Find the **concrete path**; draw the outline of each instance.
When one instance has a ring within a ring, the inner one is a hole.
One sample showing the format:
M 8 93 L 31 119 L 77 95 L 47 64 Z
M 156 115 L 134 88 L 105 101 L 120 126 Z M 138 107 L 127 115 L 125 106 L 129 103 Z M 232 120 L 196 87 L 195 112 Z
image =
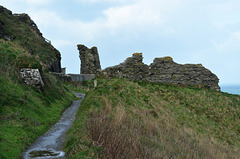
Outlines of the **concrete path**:
M 85 96 L 84 94 L 79 93 L 75 93 L 76 97 L 81 97 L 81 99 L 77 101 L 73 101 L 72 105 L 65 110 L 61 117 L 59 121 L 54 125 L 43 135 L 38 138 L 26 151 L 23 155 L 23 159 L 64 159 L 65 153 L 66 152 L 61 151 L 66 137 L 65 133 L 72 125 L 76 117 L 75 116 L 81 103 Z

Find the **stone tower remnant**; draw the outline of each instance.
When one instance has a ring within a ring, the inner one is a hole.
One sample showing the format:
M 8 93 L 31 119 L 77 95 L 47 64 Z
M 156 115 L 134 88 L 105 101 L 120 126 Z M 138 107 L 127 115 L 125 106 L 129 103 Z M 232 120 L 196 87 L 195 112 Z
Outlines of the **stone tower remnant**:
M 78 44 L 77 46 L 79 51 L 79 55 L 81 62 L 81 69 L 80 73 L 83 74 L 97 74 L 101 73 L 101 68 L 99 56 L 98 52 L 97 47 L 93 47 L 90 49 L 85 46 L 81 44 Z

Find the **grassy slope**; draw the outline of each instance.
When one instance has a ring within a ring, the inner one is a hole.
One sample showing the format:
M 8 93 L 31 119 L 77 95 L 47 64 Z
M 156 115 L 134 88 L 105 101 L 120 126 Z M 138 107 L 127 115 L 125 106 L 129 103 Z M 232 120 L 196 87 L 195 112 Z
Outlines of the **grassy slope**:
M 3 31 L 4 34 L 13 39 L 12 41 L 16 44 L 20 46 L 25 49 L 26 54 L 21 58 L 25 58 L 25 56 L 30 55 L 30 53 L 40 62 L 44 69 L 46 69 L 50 68 L 50 65 L 60 57 L 60 55 L 59 51 L 54 48 L 51 44 L 45 41 L 45 40 L 39 31 L 35 26 L 32 26 L 30 17 L 27 14 L 25 17 L 25 21 L 21 21 L 18 17 L 12 14 L 9 14 L 10 11 L 0 6 L 0 31 Z
M 62 112 L 69 104 L 75 98 L 71 92 L 63 86 L 64 85 L 47 71 L 51 66 L 53 62 L 60 58 L 60 53 L 49 43 L 45 41 L 40 32 L 31 20 L 29 16 L 26 15 L 21 17 L 14 15 L 8 10 L 1 6 L 0 7 L 0 34 L 9 37 L 12 41 L 7 41 L 3 39 L 0 39 L 0 158 L 12 158 L 10 159 L 19 158 L 22 153 L 38 136 L 42 134 L 54 123 L 58 120 Z M 45 84 L 43 94 L 39 93 L 36 88 L 25 85 L 20 77 L 20 68 L 37 68 L 39 69 Z
M 48 71 L 54 61 L 60 58 L 60 53 L 49 43 L 45 41 L 40 32 L 32 22 L 29 16 L 21 16 L 21 20 L 17 15 L 12 15 L 10 11 L 0 6 L 0 34 L 11 38 L 11 41 L 7 41 L 3 39 L 0 39 L 0 158 L 12 158 L 10 159 L 20 158 L 22 153 L 38 136 L 42 134 L 54 123 L 58 120 L 63 110 L 70 105 L 71 101 L 76 97 L 59 81 L 52 75 Z M 25 85 L 20 77 L 20 68 L 38 68 L 42 76 L 45 85 L 42 95 L 36 88 Z
M 44 71 L 40 62 L 33 56 L 28 53 L 30 51 L 25 49 L 16 41 L 11 42 L 0 39 L 0 111 L 0 158 L 4 159 L 12 158 L 10 159 L 19 158 L 22 153 L 38 136 L 42 134 L 54 123 L 58 120 L 62 112 L 71 102 L 74 98 L 73 94 L 68 89 L 64 88 L 62 83 L 49 73 Z M 39 68 L 41 72 L 42 77 L 45 84 L 43 94 L 40 94 L 36 88 L 25 85 L 20 77 L 20 68 L 24 67 Z
M 68 138 L 64 148 L 70 158 L 157 158 L 238 158 L 240 154 L 240 96 L 234 95 L 202 89 L 189 88 L 167 85 L 129 82 L 123 79 L 114 79 L 112 80 L 98 80 L 100 84 L 98 87 L 89 91 L 79 110 L 75 123 L 68 133 Z

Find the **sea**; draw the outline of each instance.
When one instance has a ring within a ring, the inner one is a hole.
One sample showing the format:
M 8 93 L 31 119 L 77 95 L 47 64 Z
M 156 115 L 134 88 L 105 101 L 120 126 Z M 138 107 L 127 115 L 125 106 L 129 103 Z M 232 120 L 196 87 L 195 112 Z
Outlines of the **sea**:
M 240 95 L 240 85 L 220 85 L 222 93 L 223 92 L 227 92 L 227 93 Z

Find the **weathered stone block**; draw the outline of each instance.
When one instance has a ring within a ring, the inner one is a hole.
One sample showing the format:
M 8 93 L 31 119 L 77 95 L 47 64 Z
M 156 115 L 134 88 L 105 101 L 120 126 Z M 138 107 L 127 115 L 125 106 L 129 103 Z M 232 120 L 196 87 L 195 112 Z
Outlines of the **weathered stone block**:
M 20 73 L 22 78 L 23 78 L 25 84 L 33 86 L 41 90 L 42 90 L 44 86 L 44 82 L 43 81 L 40 73 L 38 69 L 22 68 Z

